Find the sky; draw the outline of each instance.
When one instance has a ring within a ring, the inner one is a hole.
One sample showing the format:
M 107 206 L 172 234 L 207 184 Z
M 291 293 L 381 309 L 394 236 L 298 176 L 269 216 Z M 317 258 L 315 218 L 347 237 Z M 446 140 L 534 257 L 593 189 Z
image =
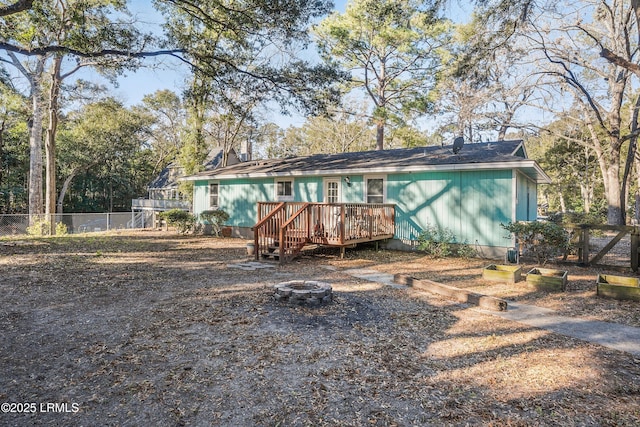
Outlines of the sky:
M 136 72 L 129 72 L 118 80 L 118 87 L 114 88 L 111 94 L 119 99 L 127 105 L 135 105 L 141 103 L 144 96 L 163 89 L 169 89 L 180 95 L 185 83 L 187 69 L 176 60 L 165 57 L 145 61 L 145 67 L 140 69 Z M 152 8 L 151 1 L 133 0 L 130 4 L 130 9 L 147 28 L 153 31 L 161 31 L 162 16 Z M 299 126 L 304 122 L 304 117 L 298 115 L 284 116 L 279 113 L 279 108 L 275 107 L 273 113 L 267 112 L 266 120 L 274 122 L 285 128 L 292 125 Z M 453 19 L 458 20 L 467 13 L 457 0 L 449 2 L 448 13 Z M 334 0 L 336 11 L 344 12 L 348 0 Z M 97 77 L 89 75 L 84 78 L 91 79 Z
M 124 101 L 128 105 L 140 103 L 144 95 L 163 89 L 170 89 L 179 93 L 184 84 L 185 76 L 185 68 L 180 66 L 178 61 L 165 58 L 159 58 L 154 61 L 146 61 L 146 66 L 136 72 L 130 72 L 119 79 L 119 87 L 115 89 L 114 94 Z M 150 1 L 132 0 L 130 10 L 143 22 L 145 27 L 154 31 L 161 32 L 162 16 L 154 10 Z M 344 11 L 347 0 L 335 0 L 335 10 Z

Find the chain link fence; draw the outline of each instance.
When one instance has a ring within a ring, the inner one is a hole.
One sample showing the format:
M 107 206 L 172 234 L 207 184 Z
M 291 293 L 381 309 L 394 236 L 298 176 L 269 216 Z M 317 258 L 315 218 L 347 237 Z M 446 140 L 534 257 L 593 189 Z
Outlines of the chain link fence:
M 67 227 L 67 233 L 72 234 L 128 229 L 133 229 L 154 228 L 152 211 L 141 211 L 139 212 L 105 213 L 83 213 L 55 214 L 54 219 L 56 224 L 61 223 Z M 0 214 L 0 236 L 28 234 L 27 229 L 29 226 L 29 215 L 23 214 Z

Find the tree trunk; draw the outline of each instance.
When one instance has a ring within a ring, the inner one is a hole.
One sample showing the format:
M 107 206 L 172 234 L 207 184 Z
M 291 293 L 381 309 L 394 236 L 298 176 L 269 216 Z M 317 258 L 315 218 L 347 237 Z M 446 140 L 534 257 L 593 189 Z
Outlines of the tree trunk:
M 500 126 L 498 134 L 497 141 L 504 141 L 506 136 L 506 133 L 509 127 L 508 126 L 503 124 L 503 125 Z
M 0 188 L 2 188 L 3 174 L 2 160 L 4 155 L 3 152 L 4 139 L 4 135 L 6 124 L 6 122 L 7 121 L 3 120 L 0 126 Z
M 623 207 L 627 207 L 628 193 L 627 189 L 629 185 L 629 181 L 631 176 L 631 172 L 637 149 L 637 138 L 636 133 L 638 130 L 638 122 L 640 107 L 640 96 L 637 96 L 634 107 L 631 112 L 630 129 L 632 136 L 629 142 L 628 150 L 623 173 L 621 187 L 621 198 L 622 196 L 621 204 Z M 622 213 L 623 217 L 623 223 L 626 223 L 626 209 L 623 209 Z
M 49 102 L 48 111 L 49 121 L 46 133 L 45 147 L 46 163 L 46 186 L 45 213 L 50 223 L 50 235 L 55 234 L 56 195 L 57 195 L 56 182 L 55 143 L 58 121 L 58 109 L 61 78 L 60 73 L 62 58 L 58 56 L 54 58 L 52 65 L 51 75 L 51 84 L 49 92 Z
M 29 175 L 28 191 L 29 207 L 29 223 L 32 224 L 35 219 L 43 214 L 43 199 L 42 195 L 43 189 L 43 185 L 42 174 L 43 170 L 42 147 L 42 122 L 43 108 L 41 94 L 41 75 L 37 75 L 32 77 L 32 117 L 29 131 L 30 137 L 29 142 L 30 152 Z
M 620 170 L 620 162 L 621 158 L 620 153 L 620 137 L 614 132 L 610 132 L 610 140 L 606 151 L 593 124 L 587 120 L 586 125 L 591 135 L 592 145 L 590 148 L 595 152 L 603 180 L 605 197 L 608 206 L 607 217 L 607 224 L 612 225 L 624 225 L 623 207 L 621 195 Z M 612 125 L 610 129 L 619 130 L 619 123 L 615 120 L 611 119 Z
M 376 128 L 376 150 L 383 150 L 384 148 L 384 127 L 385 127 L 384 123 L 380 121 L 380 122 L 377 123 Z
M 56 210 L 58 214 L 63 214 L 63 202 L 69 187 L 72 181 L 80 170 L 78 169 L 73 169 L 70 174 L 64 181 L 62 187 L 58 196 L 57 204 L 57 208 Z
M 589 213 L 590 212 L 591 200 L 592 192 L 590 187 L 588 184 L 580 183 L 580 189 L 583 201 L 583 208 L 585 213 Z
M 639 186 L 635 193 L 635 216 L 636 224 L 640 224 L 640 158 L 636 158 L 634 162 L 634 166 L 636 177 L 636 181 L 638 186 Z
M 559 199 L 561 210 L 562 213 L 566 213 L 566 206 L 564 198 L 562 192 L 559 192 Z
M 609 166 L 604 175 L 605 195 L 608 206 L 607 217 L 607 223 L 610 225 L 624 225 L 623 208 L 621 205 L 621 191 L 619 179 L 619 166 L 616 162 Z

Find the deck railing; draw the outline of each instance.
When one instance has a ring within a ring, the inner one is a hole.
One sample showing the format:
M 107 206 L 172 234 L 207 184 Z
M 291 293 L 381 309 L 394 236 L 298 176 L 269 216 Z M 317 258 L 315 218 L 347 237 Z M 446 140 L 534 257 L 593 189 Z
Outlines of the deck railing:
M 395 218 L 394 213 L 394 205 L 388 204 L 314 204 L 311 208 L 311 218 L 314 229 L 310 240 L 314 243 L 336 245 L 340 246 L 392 237 L 394 233 Z
M 291 203 L 258 202 L 258 222 L 254 228 L 256 251 L 256 259 L 263 255 L 279 255 L 282 262 L 294 257 L 304 245 L 308 243 L 342 247 L 357 243 L 392 238 L 394 234 L 395 210 L 393 204 L 374 204 L 340 203 L 336 204 L 295 202 Z
M 310 231 L 310 217 L 309 203 L 305 203 L 280 227 L 280 233 L 279 237 L 280 247 L 279 246 L 280 255 L 279 256 L 281 263 L 289 261 L 295 257 L 309 241 Z
M 268 215 L 275 209 L 281 205 L 284 205 L 285 213 L 287 218 L 291 217 L 295 212 L 308 203 L 302 202 L 257 202 L 258 210 L 258 222 L 266 216 Z
M 190 202 L 186 201 L 167 199 L 132 199 L 132 210 L 168 210 L 175 209 L 190 210 L 191 206 Z
M 260 256 L 275 252 L 279 247 L 279 240 L 280 227 L 286 220 L 286 205 L 283 201 L 282 203 L 258 203 L 258 223 L 253 227 L 254 233 L 255 257 L 257 261 Z M 272 209 L 269 211 L 266 209 Z

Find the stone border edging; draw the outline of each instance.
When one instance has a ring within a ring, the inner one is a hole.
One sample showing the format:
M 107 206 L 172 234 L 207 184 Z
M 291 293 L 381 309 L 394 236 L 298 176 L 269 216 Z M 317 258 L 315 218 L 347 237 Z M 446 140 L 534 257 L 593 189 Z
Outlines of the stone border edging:
M 499 298 L 484 295 L 468 291 L 451 286 L 446 285 L 426 279 L 418 279 L 402 274 L 394 274 L 394 282 L 412 287 L 416 289 L 440 295 L 459 302 L 466 303 L 478 306 L 484 309 L 495 311 L 507 311 L 507 301 Z

